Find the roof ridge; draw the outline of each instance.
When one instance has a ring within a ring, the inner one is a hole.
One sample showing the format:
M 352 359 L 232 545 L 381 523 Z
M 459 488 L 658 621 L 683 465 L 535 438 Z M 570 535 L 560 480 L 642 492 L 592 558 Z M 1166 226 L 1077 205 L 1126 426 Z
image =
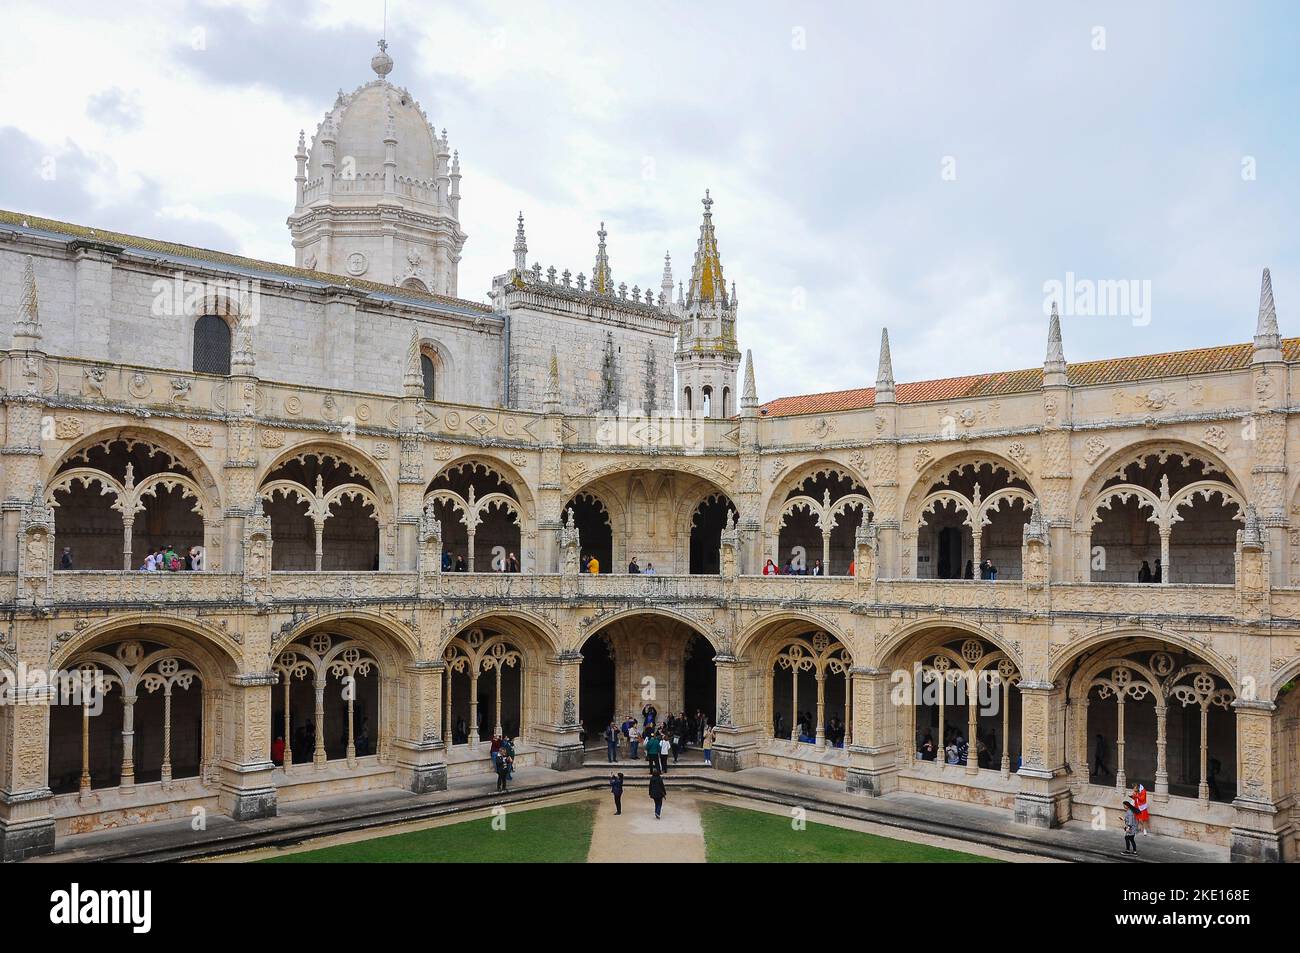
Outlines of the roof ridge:
M 10 224 L 68 235 L 71 239 L 82 238 L 123 245 L 145 252 L 156 250 L 210 261 L 215 265 L 241 263 L 288 277 L 302 277 L 320 281 L 331 278 L 358 290 L 393 293 L 418 301 L 427 300 L 471 308 L 491 313 L 491 306 L 472 300 L 327 272 L 317 271 L 204 247 L 91 227 L 37 215 L 0 209 L 0 224 Z

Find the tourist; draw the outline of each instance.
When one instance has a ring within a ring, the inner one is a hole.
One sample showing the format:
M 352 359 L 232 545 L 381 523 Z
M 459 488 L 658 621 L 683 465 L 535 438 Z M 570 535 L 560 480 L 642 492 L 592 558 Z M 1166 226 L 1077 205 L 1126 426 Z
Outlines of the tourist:
M 823 572 L 821 562 L 819 559 L 814 561 L 814 565 L 810 574 L 814 576 L 822 576 Z
M 706 765 L 711 765 L 712 749 L 714 742 L 714 729 L 710 727 L 704 730 L 701 743 L 702 748 Z
M 71 547 L 64 547 L 60 559 L 60 568 L 63 570 L 69 570 L 73 569 L 73 559 Z
M 495 768 L 497 776 L 497 793 L 508 792 L 507 783 L 509 778 L 511 766 L 509 758 L 503 757 L 495 759 Z
M 278 735 L 272 745 L 271 750 L 271 759 L 273 763 L 278 766 L 282 766 L 284 762 L 285 742 L 283 735 Z
M 589 560 L 587 566 L 587 572 L 592 575 L 598 575 L 600 571 L 600 565 L 598 559 L 593 555 Z
M 448 549 L 444 548 L 442 556 L 441 566 L 442 572 L 452 572 L 454 563 L 452 555 Z
M 498 767 L 501 756 L 502 738 L 494 732 L 491 737 L 490 755 L 494 770 Z
M 638 756 L 638 750 L 641 738 L 641 733 L 635 721 L 632 721 L 625 734 L 628 742 L 630 758 L 634 762 Z
M 653 575 L 657 573 L 652 562 L 648 562 L 646 568 L 643 570 L 643 574 Z
M 1138 824 L 1134 806 L 1129 800 L 1124 800 L 1124 806 L 1123 827 L 1125 847 L 1123 853 L 1136 855 L 1137 851 L 1135 838 L 1138 828 Z
M 628 574 L 641 574 L 641 570 L 636 556 L 633 556 L 628 566 Z
M 695 720 L 695 724 L 697 733 L 696 740 L 698 745 L 702 745 L 703 741 L 704 733 L 707 727 L 706 723 L 706 719 L 702 710 L 697 709 Z
M 508 770 L 507 775 L 509 779 L 513 780 L 513 773 L 516 755 L 516 748 L 512 737 L 505 735 L 502 740 L 501 756 L 508 764 Z
M 609 782 L 615 805 L 615 816 L 621 815 L 621 799 L 623 791 L 624 781 L 624 774 L 620 772 L 610 776 Z
M 661 729 L 658 733 L 659 741 L 659 768 L 662 773 L 667 774 L 670 752 L 670 742 L 667 733 Z
M 645 744 L 645 752 L 648 764 L 652 772 L 656 770 L 659 762 L 660 739 L 654 734 L 647 730 Z
M 921 745 L 920 750 L 921 759 L 927 761 L 936 761 L 936 748 L 934 740 L 931 734 L 927 731 Z
M 505 571 L 508 573 L 520 573 L 520 563 L 515 553 L 511 552 L 507 558 Z
M 668 733 L 671 749 L 673 765 L 679 763 L 679 754 L 681 749 L 682 737 L 681 733 L 682 729 L 681 721 L 677 721 L 672 727 L 668 729 Z
M 1147 791 L 1140 782 L 1134 781 L 1131 798 L 1137 821 L 1138 832 L 1145 834 L 1149 832 L 1149 816 Z
M 657 718 L 657 711 L 653 704 L 647 703 L 642 710 L 642 719 L 647 733 L 656 724 Z
M 618 760 L 619 732 L 616 725 L 611 720 L 605 732 L 605 738 L 607 742 L 607 761 L 612 764 Z
M 997 570 L 990 559 L 986 558 L 981 562 L 980 575 L 980 580 L 996 581 Z
M 768 558 L 763 566 L 762 575 L 772 575 L 779 574 L 779 570 L 771 558 Z
M 203 571 L 204 567 L 204 551 L 202 547 L 198 546 L 192 546 L 188 552 L 189 563 L 187 567 L 193 571 Z
M 649 787 L 649 795 L 654 803 L 656 820 L 661 818 L 662 802 L 666 799 L 666 787 L 660 773 L 652 769 Z
M 1138 583 L 1148 583 L 1152 582 L 1152 571 L 1148 561 L 1143 560 L 1137 576 Z
M 1161 583 L 1163 580 L 1163 570 L 1161 560 L 1157 558 L 1155 561 L 1155 565 L 1151 580 L 1152 583 Z
M 467 563 L 465 557 L 462 555 L 457 555 L 455 561 L 455 572 L 467 572 Z
M 852 577 L 856 577 L 856 561 L 851 559 L 848 569 L 848 576 Z

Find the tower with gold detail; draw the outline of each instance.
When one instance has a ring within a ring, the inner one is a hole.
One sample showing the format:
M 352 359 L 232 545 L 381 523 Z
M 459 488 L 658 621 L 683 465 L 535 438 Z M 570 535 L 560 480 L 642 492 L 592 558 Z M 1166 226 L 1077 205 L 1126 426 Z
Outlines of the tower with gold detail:
M 678 411 L 682 416 L 725 418 L 737 412 L 737 373 L 741 357 L 736 338 L 737 299 L 734 282 L 729 292 L 725 282 L 711 214 L 713 201 L 706 189 L 703 217 L 688 291 L 682 309 L 675 359 L 678 391 Z
M 295 209 L 288 219 L 298 267 L 454 296 L 458 293 L 457 270 L 466 237 L 459 224 L 460 157 L 450 149 L 446 130 L 439 135 L 410 92 L 387 81 L 394 64 L 383 39 L 370 64 L 377 77 L 348 94 L 342 91 L 319 125 L 309 148 L 302 132 L 298 140 Z

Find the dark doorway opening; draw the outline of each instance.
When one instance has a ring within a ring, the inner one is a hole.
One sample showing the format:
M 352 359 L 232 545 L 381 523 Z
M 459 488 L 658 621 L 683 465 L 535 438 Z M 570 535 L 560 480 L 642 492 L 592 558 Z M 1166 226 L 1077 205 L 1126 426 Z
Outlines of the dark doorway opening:
M 962 531 L 960 527 L 951 527 L 940 530 L 938 537 L 938 553 L 937 578 L 954 579 L 962 577 L 964 566 L 963 562 Z
M 727 514 L 732 507 L 728 499 L 720 495 L 711 495 L 697 507 L 692 519 L 690 539 L 689 570 L 690 574 L 718 574 L 720 570 L 720 547 L 721 535 L 726 526 Z
M 587 640 L 582 649 L 583 658 L 580 669 L 579 704 L 579 720 L 586 734 L 587 743 L 603 740 L 605 727 L 615 719 L 615 667 L 614 648 L 607 635 L 597 635 Z
M 717 680 L 714 660 L 715 652 L 710 642 L 701 636 L 695 635 L 686 643 L 684 669 L 684 707 L 689 716 L 693 717 L 697 711 L 703 711 L 710 725 L 716 724 L 716 713 L 715 709 Z

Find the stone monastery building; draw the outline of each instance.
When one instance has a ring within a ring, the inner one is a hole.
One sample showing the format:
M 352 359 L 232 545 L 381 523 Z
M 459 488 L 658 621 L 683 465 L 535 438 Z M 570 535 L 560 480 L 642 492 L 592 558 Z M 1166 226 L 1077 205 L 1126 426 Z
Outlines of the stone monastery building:
M 490 306 L 460 298 L 460 158 L 408 91 L 388 81 L 394 64 L 381 42 L 370 82 L 338 97 L 296 154 L 292 267 L 5 211 L 0 218 L 0 412 L 0 691 L 0 851 L 19 860 L 84 831 L 186 816 L 198 805 L 243 820 L 271 815 L 280 804 L 373 789 L 441 790 L 449 777 L 487 770 L 491 734 L 518 736 L 521 764 L 575 767 L 611 718 L 640 712 L 648 678 L 660 713 L 703 710 L 716 726 L 715 768 L 777 767 L 839 781 L 864 797 L 904 792 L 989 805 L 1033 829 L 1116 811 L 1134 780 L 1151 791 L 1153 831 L 1220 844 L 1237 860 L 1292 860 L 1300 815 L 1300 458 L 1300 339 L 1281 338 L 1267 270 L 1252 340 L 1192 351 L 1068 364 L 1054 315 L 1041 368 L 896 384 L 886 334 L 873 388 L 757 402 L 752 359 L 738 382 L 737 290 L 726 282 L 707 193 L 689 279 L 678 284 L 667 257 L 659 287 L 626 286 L 601 228 L 589 269 L 530 266 L 522 215 L 509 268 L 493 281 Z M 146 556 L 164 546 L 193 555 L 193 571 L 140 572 Z M 963 764 L 919 757 L 925 740 L 975 739 Z M 96 706 L 67 698 L 65 672 L 101 680 Z M 763 574 L 767 562 L 822 568 L 822 575 Z

